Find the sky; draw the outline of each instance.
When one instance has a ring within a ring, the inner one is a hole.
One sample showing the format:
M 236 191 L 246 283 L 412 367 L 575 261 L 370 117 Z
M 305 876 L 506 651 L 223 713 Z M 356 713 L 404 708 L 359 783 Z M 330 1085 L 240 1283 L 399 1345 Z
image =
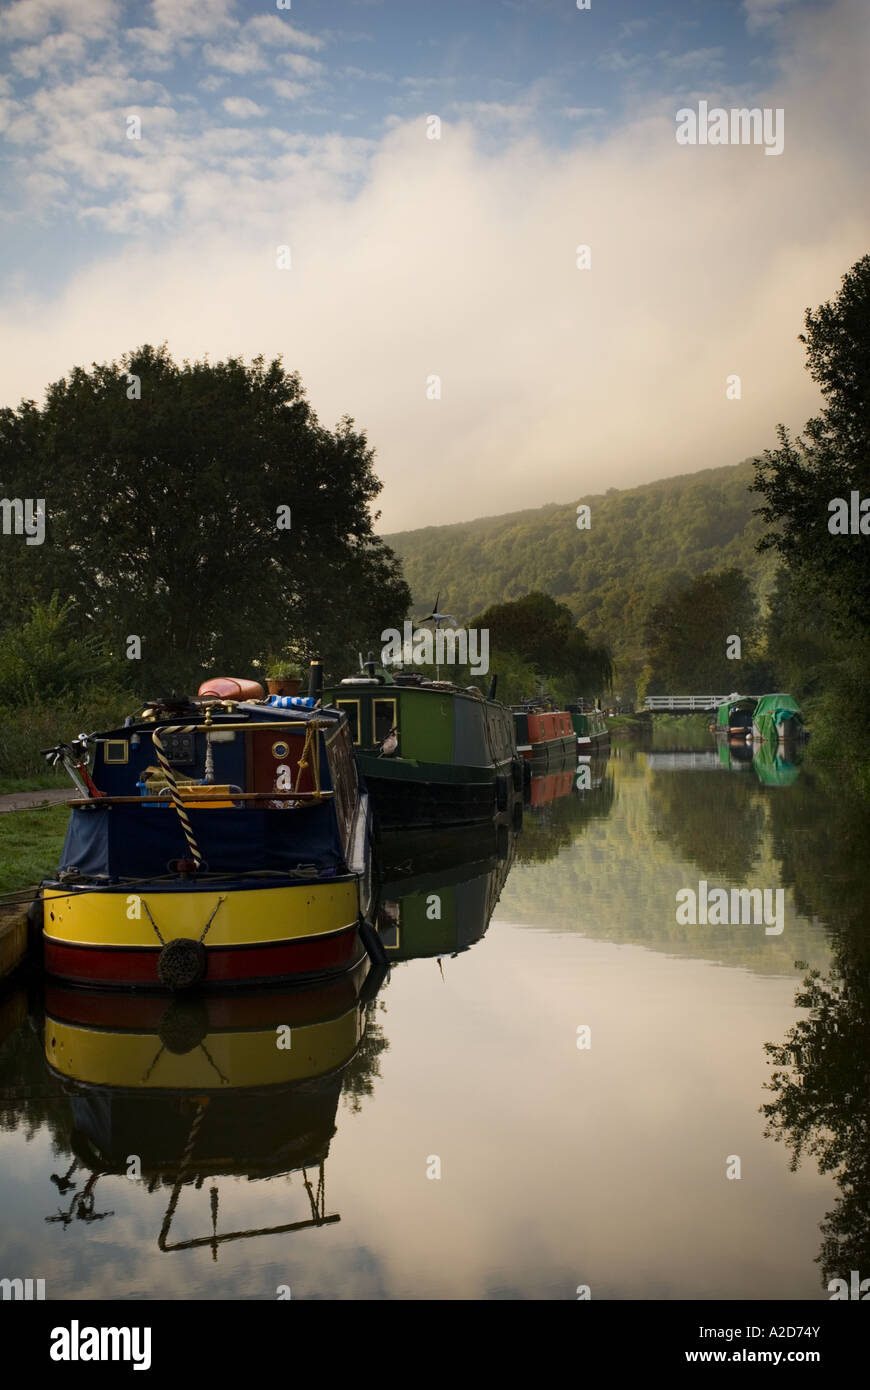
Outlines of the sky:
M 589 0 L 390 0 L 17 0 L 0 6 L 0 407 L 35 398 L 74 366 L 115 359 L 144 343 L 166 343 L 175 358 L 278 356 L 301 376 L 314 411 L 327 427 L 349 414 L 368 435 L 383 484 L 378 530 L 392 531 L 497 514 L 738 461 L 774 444 L 777 421 L 798 429 L 819 404 L 798 339 L 806 309 L 836 295 L 843 272 L 870 248 L 866 143 L 870 112 L 870 5 L 860 0 Z M 783 135 L 780 154 L 759 143 L 678 143 L 678 111 L 712 107 L 768 109 Z

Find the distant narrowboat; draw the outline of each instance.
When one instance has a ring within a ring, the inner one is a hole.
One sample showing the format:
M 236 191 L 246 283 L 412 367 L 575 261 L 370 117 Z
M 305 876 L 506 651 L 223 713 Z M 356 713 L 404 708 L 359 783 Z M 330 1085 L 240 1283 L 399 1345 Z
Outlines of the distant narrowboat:
M 752 737 L 753 715 L 757 702 L 757 696 L 740 696 L 735 693 L 717 707 L 716 732 L 729 737 L 747 739 Z
M 752 735 L 758 741 L 774 744 L 783 744 L 800 738 L 804 733 L 802 713 L 796 700 L 790 694 L 776 693 L 761 696 L 756 703 L 753 715 Z
M 567 706 L 577 738 L 577 744 L 579 752 L 592 753 L 609 749 L 611 736 L 604 713 L 595 706 L 581 700 Z
M 570 714 L 566 711 L 555 710 L 548 701 L 529 701 L 513 707 L 513 714 L 517 751 L 536 771 L 546 768 L 561 768 L 575 764 L 577 755 L 577 739 Z

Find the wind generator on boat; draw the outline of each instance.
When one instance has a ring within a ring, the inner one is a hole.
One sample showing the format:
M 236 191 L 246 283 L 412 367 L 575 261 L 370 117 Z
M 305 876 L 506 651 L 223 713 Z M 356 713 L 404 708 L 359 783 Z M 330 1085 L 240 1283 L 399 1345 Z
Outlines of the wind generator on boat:
M 322 667 L 314 661 L 307 698 L 268 697 L 257 682 L 221 678 L 203 683 L 196 697 L 151 701 L 121 726 L 47 751 L 48 759 L 66 764 L 80 795 L 70 803 L 70 820 L 57 874 L 43 883 L 30 919 L 50 975 L 83 984 L 179 989 L 319 978 L 357 966 L 367 950 L 381 959 L 380 946 L 369 924 L 372 900 L 369 797 L 358 781 L 346 714 L 321 706 Z

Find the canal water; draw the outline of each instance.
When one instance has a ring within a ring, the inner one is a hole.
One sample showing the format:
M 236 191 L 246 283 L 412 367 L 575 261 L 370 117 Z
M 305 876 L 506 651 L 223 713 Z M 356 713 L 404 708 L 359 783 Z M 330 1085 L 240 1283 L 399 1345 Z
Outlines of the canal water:
M 870 1268 L 870 1138 L 866 1118 L 870 1069 L 867 808 L 849 803 L 835 776 L 811 762 L 741 761 L 703 736 L 695 747 L 647 748 L 621 741 L 580 790 L 572 772 L 536 782 L 521 833 L 395 838 L 382 851 L 380 926 L 392 965 L 384 981 L 362 975 L 319 989 L 177 1005 L 58 990 L 6 992 L 0 1003 L 0 1277 L 44 1278 L 47 1298 L 396 1299 L 716 1299 L 829 1299 L 828 1281 Z M 778 919 L 692 923 L 677 905 L 722 887 L 782 891 Z

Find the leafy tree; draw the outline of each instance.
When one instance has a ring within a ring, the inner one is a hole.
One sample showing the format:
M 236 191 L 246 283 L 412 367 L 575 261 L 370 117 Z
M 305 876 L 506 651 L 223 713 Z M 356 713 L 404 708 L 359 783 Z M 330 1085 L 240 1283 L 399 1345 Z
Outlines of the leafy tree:
M 831 621 L 838 632 L 850 634 L 857 628 L 870 633 L 870 564 L 868 558 L 869 535 L 831 534 L 829 504 L 835 497 L 849 500 L 852 490 L 870 498 L 870 258 L 867 254 L 846 273 L 838 297 L 805 315 L 806 332 L 799 339 L 807 348 L 807 369 L 820 386 L 826 404 L 820 414 L 807 422 L 802 436 L 793 439 L 783 425 L 778 426 L 779 447 L 755 460 L 756 476 L 753 486 L 766 500 L 758 512 L 769 527 L 759 546 L 779 553 L 791 569 L 802 572 L 808 585 L 831 597 Z
M 599 693 L 611 684 L 612 670 L 609 652 L 604 648 L 591 647 L 584 632 L 578 627 L 570 609 L 546 594 L 536 590 L 512 602 L 493 605 L 471 620 L 470 627 L 488 629 L 491 647 L 501 652 L 513 654 L 540 676 L 565 678 L 573 682 L 579 693 Z
M 123 665 L 129 635 L 143 639 L 137 679 L 144 689 L 194 687 L 208 671 L 244 674 L 267 650 L 318 646 L 332 668 L 342 667 L 369 634 L 402 621 L 411 599 L 395 555 L 373 532 L 372 502 L 380 490 L 366 436 L 344 417 L 332 432 L 321 426 L 305 397 L 298 375 L 286 371 L 279 360 L 174 363 L 165 347 L 145 346 L 110 364 L 79 368 L 49 387 L 42 408 L 31 401 L 0 412 L 0 495 L 47 499 L 46 543 L 28 548 L 19 537 L 2 537 L 3 557 L 8 566 L 7 600 L 0 626 L 19 627 L 32 600 L 47 601 L 56 589 L 70 598 L 77 631 L 105 640 Z
M 731 568 L 716 574 L 702 574 L 687 583 L 676 578 L 662 600 L 650 610 L 647 625 L 648 667 L 648 693 L 708 692 L 721 694 L 749 683 L 749 659 L 758 631 L 758 604 L 751 585 L 741 569 Z M 727 657 L 728 638 L 735 635 L 741 638 L 741 659 Z
M 789 674 L 789 681 L 800 696 L 810 696 L 815 749 L 820 756 L 842 759 L 848 780 L 870 788 L 870 737 L 866 717 L 866 678 L 870 647 L 870 534 L 832 534 L 829 530 L 831 500 L 857 492 L 862 500 L 870 497 L 870 256 L 864 256 L 845 274 L 838 297 L 805 315 L 806 333 L 799 336 L 807 349 L 807 369 L 820 385 L 825 402 L 822 412 L 808 422 L 802 436 L 793 440 L 783 426 L 778 427 L 780 447 L 755 460 L 754 489 L 765 499 L 758 511 L 768 526 L 759 546 L 779 555 L 786 566 L 775 593 L 767 630 L 770 654 Z
M 0 631 L 0 707 L 22 705 L 38 700 L 52 700 L 105 684 L 109 679 L 112 665 L 110 657 L 95 636 L 80 638 L 72 631 L 71 617 L 72 603 L 68 600 L 62 605 L 56 593 L 47 604 L 36 603 L 22 628 Z

